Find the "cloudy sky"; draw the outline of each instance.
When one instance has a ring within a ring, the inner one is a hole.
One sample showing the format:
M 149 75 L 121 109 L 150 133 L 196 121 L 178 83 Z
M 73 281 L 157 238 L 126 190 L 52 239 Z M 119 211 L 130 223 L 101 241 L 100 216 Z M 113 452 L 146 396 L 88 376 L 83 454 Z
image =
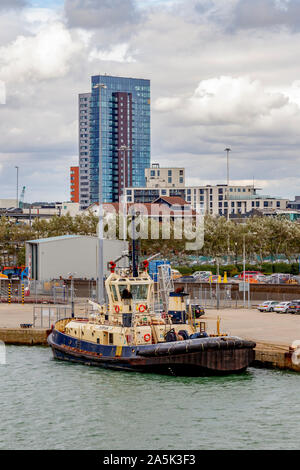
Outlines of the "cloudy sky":
M 152 161 L 162 165 L 185 166 L 188 184 L 226 183 L 226 147 L 230 146 L 230 179 L 240 183 L 253 183 L 263 189 L 261 193 L 293 198 L 300 190 L 300 71 L 299 52 L 300 30 L 300 0 L 32 0 L 0 0 L 0 197 L 15 197 L 16 165 L 19 169 L 20 187 L 26 185 L 26 200 L 69 200 L 69 166 L 77 163 L 77 94 L 90 90 L 90 76 L 99 73 L 151 79 L 152 107 Z

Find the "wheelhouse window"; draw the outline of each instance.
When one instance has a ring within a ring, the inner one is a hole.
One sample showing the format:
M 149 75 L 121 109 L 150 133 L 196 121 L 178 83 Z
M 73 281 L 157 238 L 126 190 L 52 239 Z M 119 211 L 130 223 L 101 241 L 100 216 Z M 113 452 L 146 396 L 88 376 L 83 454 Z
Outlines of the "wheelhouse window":
M 115 285 L 112 284 L 111 287 L 111 293 L 113 302 L 114 302 L 118 301 L 117 290 L 115 286 Z
M 126 290 L 124 289 L 128 290 L 128 285 L 126 284 L 119 284 L 119 289 L 121 300 L 122 298 L 123 291 Z
M 142 284 L 140 285 L 132 285 L 131 288 L 131 292 L 134 300 L 147 300 L 148 296 L 149 285 Z

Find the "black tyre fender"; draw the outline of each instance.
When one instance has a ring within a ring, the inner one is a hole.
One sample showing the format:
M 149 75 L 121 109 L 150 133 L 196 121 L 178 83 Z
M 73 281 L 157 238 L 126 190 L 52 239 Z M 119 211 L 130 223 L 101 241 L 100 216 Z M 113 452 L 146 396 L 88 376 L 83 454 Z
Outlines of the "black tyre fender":
M 187 331 L 188 330 L 180 330 L 179 329 L 178 334 L 182 336 L 184 340 L 185 340 L 189 339 L 189 335 Z

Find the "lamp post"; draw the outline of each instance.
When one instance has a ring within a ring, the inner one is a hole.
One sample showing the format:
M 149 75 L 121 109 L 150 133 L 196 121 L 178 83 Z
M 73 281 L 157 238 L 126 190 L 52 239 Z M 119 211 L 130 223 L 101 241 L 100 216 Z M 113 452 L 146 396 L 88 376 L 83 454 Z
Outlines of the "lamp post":
M 216 306 L 217 310 L 219 310 L 220 300 L 220 296 L 219 279 L 220 272 L 219 269 L 219 263 L 220 261 L 218 256 L 216 257 L 217 269 L 217 273 L 216 290 L 216 301 L 217 305 Z
M 71 273 L 72 272 L 68 273 L 69 277 L 69 278 L 71 281 L 71 313 L 71 317 L 74 318 L 74 281 L 73 276 L 78 273 L 77 272 Z
M 126 160 L 126 151 L 127 153 L 127 157 L 128 157 L 128 151 L 132 150 L 127 146 L 125 145 L 121 145 L 117 150 L 122 152 L 123 156 L 123 179 L 122 198 L 122 202 L 123 222 L 123 240 L 126 241 L 127 235 L 127 227 L 126 206 L 126 196 L 125 192 L 126 184 L 128 184 L 128 181 L 126 180 L 126 176 L 128 173 L 127 169 L 128 170 L 127 166 L 128 162 L 128 158 Z
M 104 277 L 103 262 L 103 199 L 103 192 L 102 169 L 102 130 L 101 109 L 102 111 L 101 102 L 101 93 L 102 89 L 106 88 L 106 85 L 100 83 L 94 86 L 95 89 L 99 88 L 99 212 L 98 235 L 98 303 L 103 306 L 104 302 L 104 290 L 103 281 Z
M 246 285 L 245 268 L 246 261 L 245 256 L 245 240 L 246 234 L 243 234 L 243 306 L 245 309 L 245 291 Z
M 257 232 L 253 232 L 246 234 L 245 232 L 243 235 L 243 285 L 243 305 L 244 309 L 246 305 L 245 292 L 246 283 L 245 268 L 246 264 L 245 249 L 245 241 L 246 235 L 257 235 Z M 248 309 L 250 305 L 250 279 L 248 275 Z
M 18 209 L 19 205 L 18 190 L 18 186 L 19 172 L 19 168 L 20 167 L 16 166 L 15 167 L 17 171 L 17 178 L 16 187 L 16 191 L 17 205 L 16 203 Z
M 223 150 L 227 152 L 227 205 L 228 203 L 227 212 L 227 220 L 229 220 L 229 152 L 232 150 L 229 147 Z

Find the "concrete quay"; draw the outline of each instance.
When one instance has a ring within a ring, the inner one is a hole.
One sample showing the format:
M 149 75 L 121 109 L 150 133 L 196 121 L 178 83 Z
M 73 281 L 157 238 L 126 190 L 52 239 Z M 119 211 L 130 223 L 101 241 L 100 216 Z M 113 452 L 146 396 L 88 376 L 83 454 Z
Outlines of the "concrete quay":
M 200 318 L 206 322 L 208 333 L 216 333 L 217 327 L 217 318 L 220 317 L 220 331 L 231 335 L 236 336 L 256 342 L 254 365 L 260 367 L 285 369 L 300 372 L 300 348 L 298 360 L 297 351 L 290 349 L 293 342 L 299 340 L 300 344 L 300 315 L 286 314 L 279 314 L 272 312 L 260 312 L 256 309 L 207 309 L 205 315 Z
M 201 317 L 201 321 L 205 321 L 208 333 L 215 334 L 217 330 L 217 317 L 221 317 L 220 328 L 221 332 L 251 340 L 256 342 L 254 366 L 284 369 L 300 372 L 300 349 L 298 362 L 296 353 L 289 348 L 295 340 L 300 340 L 300 315 L 278 314 L 271 312 L 260 312 L 255 309 L 207 309 L 205 315 Z M 45 328 L 41 329 L 35 328 L 20 328 L 21 323 L 33 324 L 33 307 L 29 305 L 10 305 L 0 304 L 0 340 L 6 344 L 25 345 L 47 345 L 47 337 L 51 330 Z M 82 305 L 75 305 L 75 315 L 82 316 L 83 312 Z
M 26 345 L 30 346 L 35 345 L 47 345 L 47 338 L 51 331 L 46 329 L 21 328 L 0 328 L 0 340 L 4 342 L 5 344 L 10 345 Z
M 0 341 L 2 341 L 6 344 L 19 345 L 47 345 L 47 338 L 52 329 L 47 328 L 21 328 L 20 324 L 33 324 L 33 305 L 25 304 L 26 305 L 16 304 L 0 304 Z M 75 305 L 75 315 L 82 316 L 83 314 L 83 310 L 82 305 Z M 45 307 L 53 307 L 53 304 L 44 304 Z

